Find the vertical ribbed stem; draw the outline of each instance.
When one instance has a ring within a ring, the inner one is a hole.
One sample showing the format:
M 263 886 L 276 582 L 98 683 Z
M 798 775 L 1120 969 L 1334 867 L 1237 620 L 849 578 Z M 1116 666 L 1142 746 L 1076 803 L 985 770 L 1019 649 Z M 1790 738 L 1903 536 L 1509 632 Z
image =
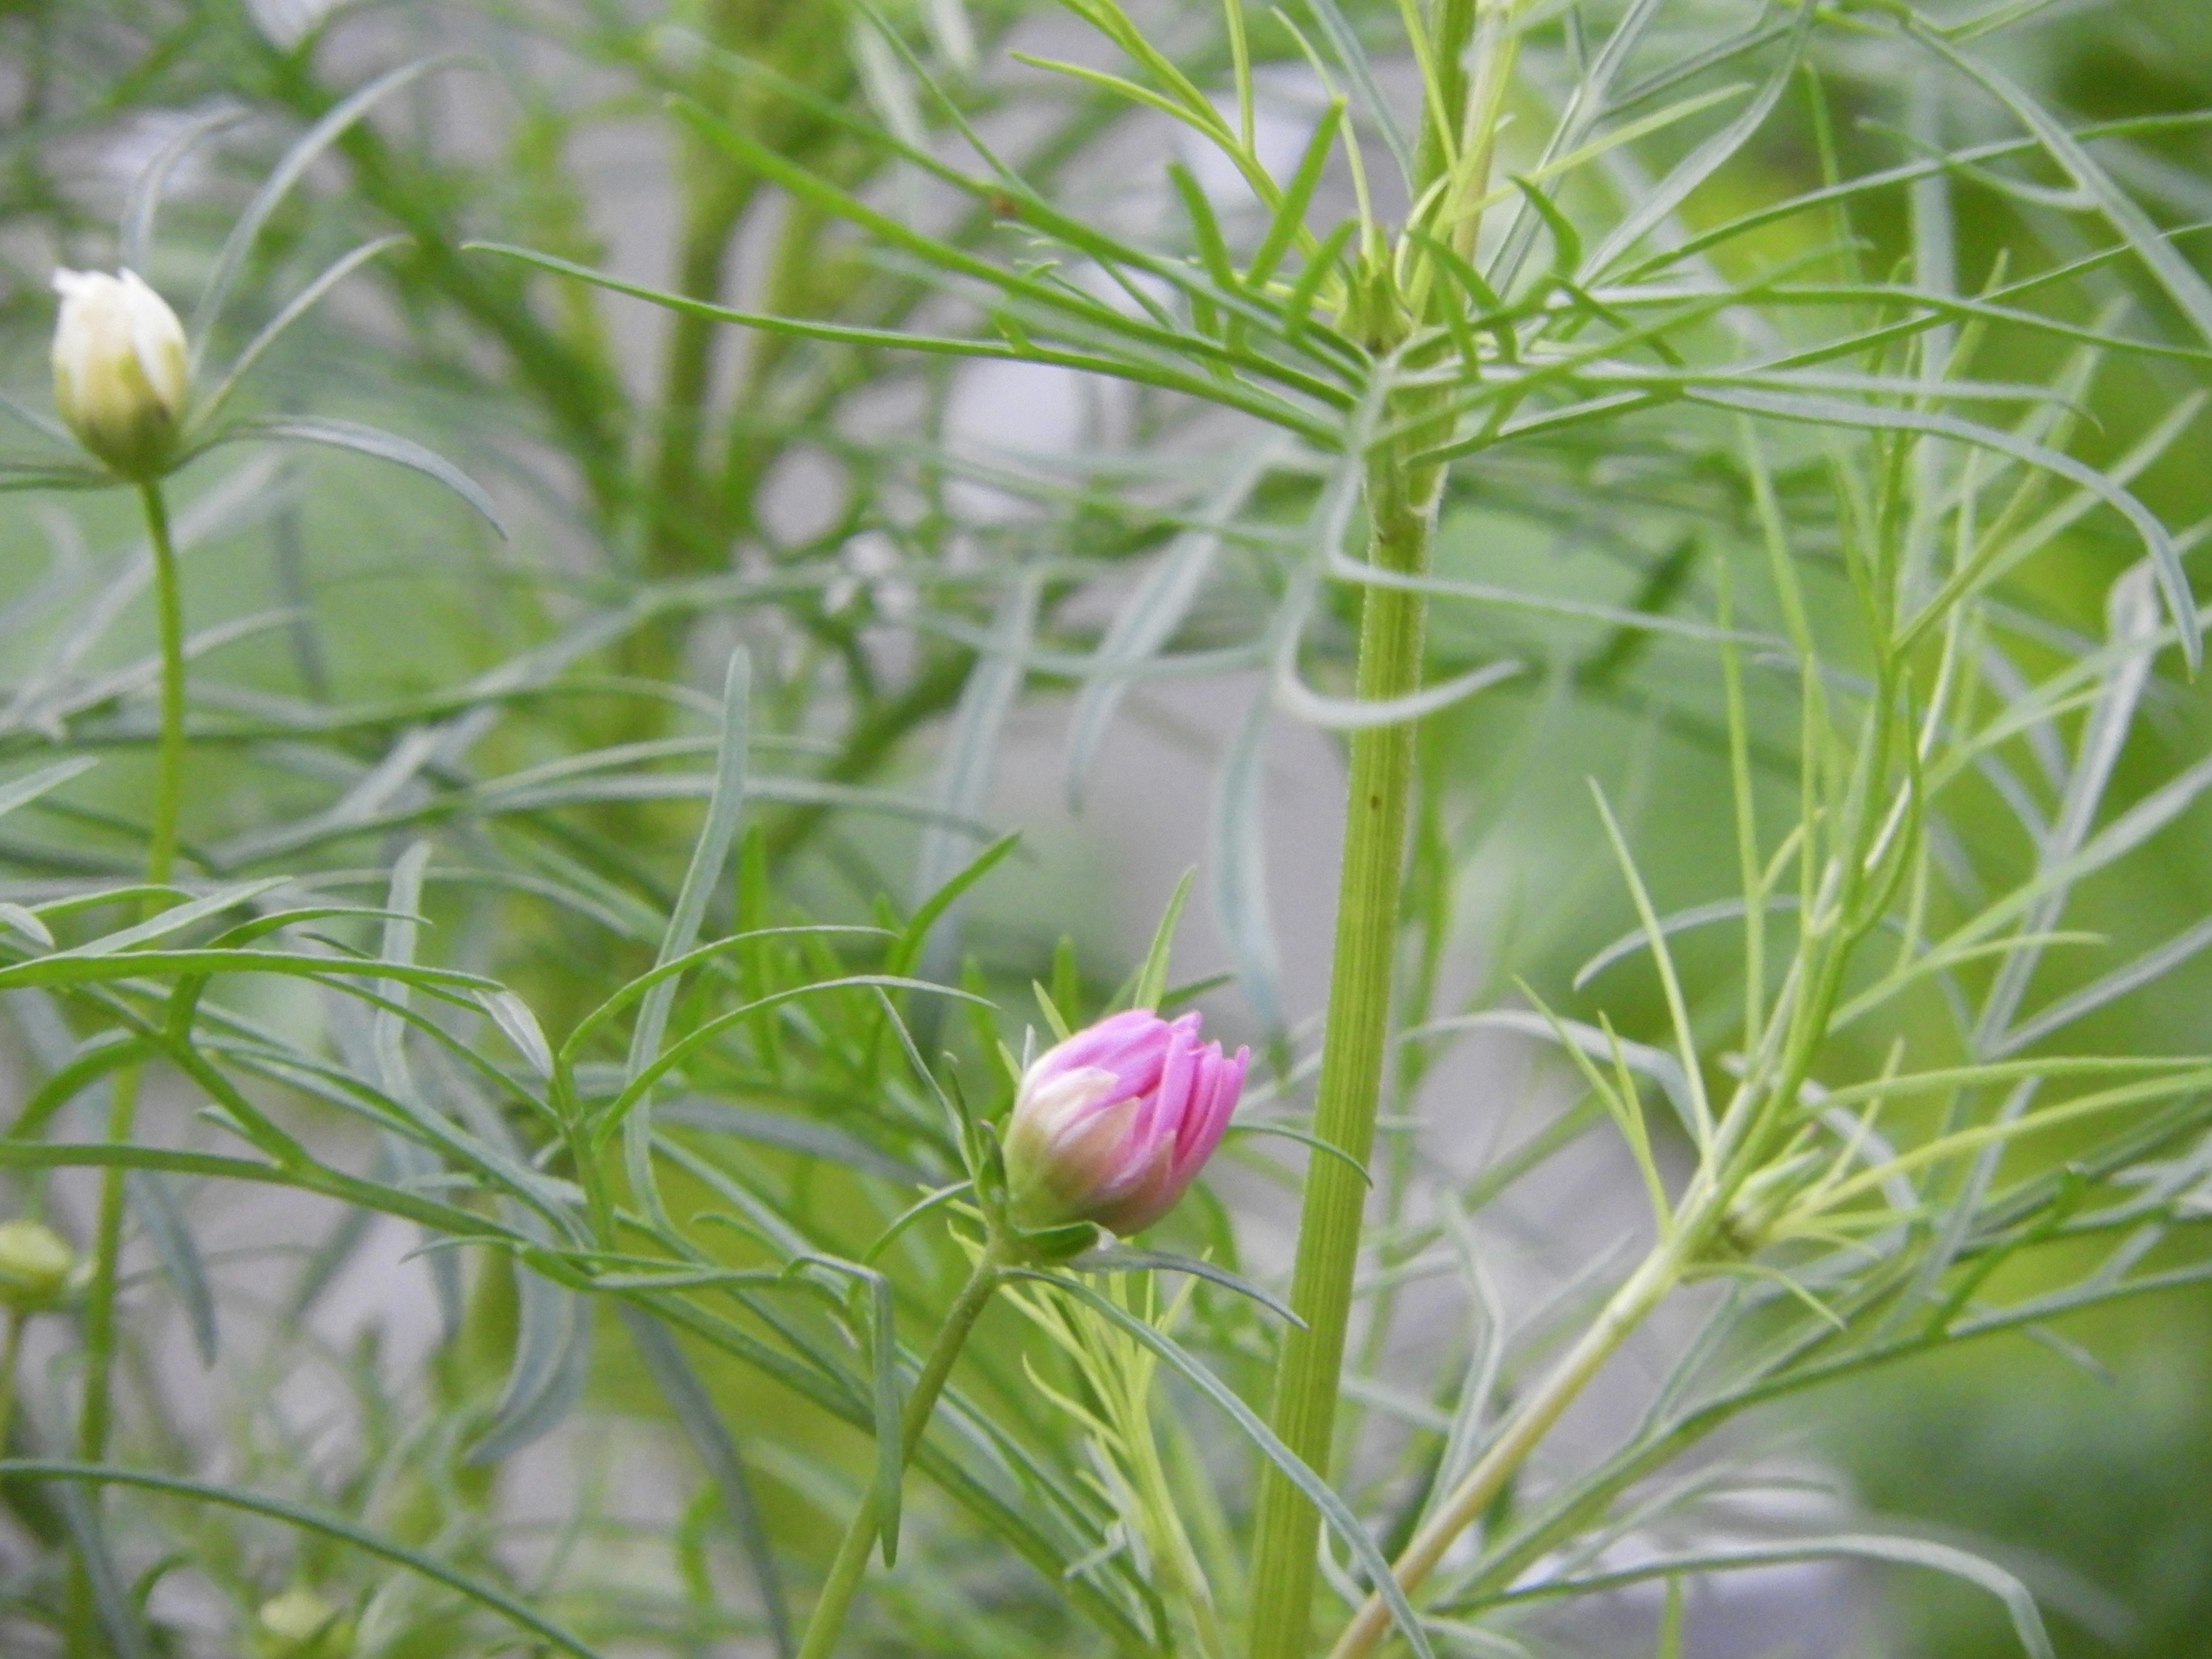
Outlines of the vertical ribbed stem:
M 1346 1156 L 1313 1158 L 1307 1176 L 1291 1304 L 1305 1325 L 1289 1332 L 1276 1381 L 1273 1427 L 1289 1449 L 1316 1470 L 1328 1472 L 1367 1187 L 1357 1171 L 1370 1158 L 1386 1058 L 1407 829 L 1414 772 L 1414 726 L 1405 722 L 1357 731 L 1352 735 L 1344 856 L 1314 1133 Z M 1265 1472 L 1260 1497 L 1251 1608 L 1251 1659 L 1302 1659 L 1308 1649 L 1319 1516 L 1311 1504 L 1272 1464 Z M 1407 470 L 1394 453 L 1374 463 L 1368 483 L 1371 564 L 1382 571 L 1419 575 L 1430 563 L 1440 477 L 1436 469 Z M 1398 698 L 1419 689 L 1425 603 L 1418 592 L 1373 586 L 1364 590 L 1358 674 L 1358 695 L 1367 702 Z

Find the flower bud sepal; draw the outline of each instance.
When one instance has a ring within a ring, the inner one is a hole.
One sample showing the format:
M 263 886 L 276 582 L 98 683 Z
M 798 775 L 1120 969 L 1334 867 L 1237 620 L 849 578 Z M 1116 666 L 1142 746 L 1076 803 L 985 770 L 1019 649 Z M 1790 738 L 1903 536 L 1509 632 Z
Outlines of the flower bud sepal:
M 64 1306 L 79 1287 L 85 1267 L 64 1239 L 41 1221 L 16 1219 L 0 1224 L 0 1308 L 18 1316 L 46 1311 Z
M 1030 1265 L 1057 1265 L 1084 1255 L 1102 1243 L 1102 1229 L 1089 1221 L 1038 1230 L 1025 1230 L 1009 1224 L 1001 1235 L 1006 1243 L 1002 1247 L 1012 1259 Z
M 970 1163 L 976 1207 L 993 1260 L 1009 1267 L 1054 1265 L 1085 1253 L 1103 1240 L 1102 1230 L 1089 1221 L 1026 1227 L 1016 1219 L 999 1131 L 995 1126 L 978 1125 L 970 1145 Z

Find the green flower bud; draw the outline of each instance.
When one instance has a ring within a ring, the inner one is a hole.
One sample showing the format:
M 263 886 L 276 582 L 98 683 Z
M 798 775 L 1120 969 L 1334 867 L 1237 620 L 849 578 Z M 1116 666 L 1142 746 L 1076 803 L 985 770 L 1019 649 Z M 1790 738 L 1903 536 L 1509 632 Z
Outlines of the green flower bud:
M 356 1633 L 353 1619 L 343 1609 L 307 1588 L 294 1588 L 263 1603 L 255 1618 L 254 1650 L 258 1659 L 349 1659 L 354 1650 Z
M 75 1255 L 67 1242 L 44 1223 L 23 1218 L 0 1224 L 0 1305 L 15 1313 L 33 1311 L 55 1305 L 67 1291 L 75 1263 Z
M 189 357 L 185 332 L 173 309 L 136 274 L 57 270 L 52 282 L 63 298 L 51 353 L 58 412 L 88 451 L 126 479 L 149 480 L 165 471 L 173 453 L 186 403 Z

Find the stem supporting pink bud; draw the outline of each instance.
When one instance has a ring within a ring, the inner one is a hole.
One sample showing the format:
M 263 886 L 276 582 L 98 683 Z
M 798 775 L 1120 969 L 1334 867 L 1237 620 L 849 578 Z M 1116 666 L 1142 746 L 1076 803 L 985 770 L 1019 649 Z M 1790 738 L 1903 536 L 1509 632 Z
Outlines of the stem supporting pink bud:
M 1218 1145 L 1237 1103 L 1249 1063 L 1249 1048 L 1225 1057 L 1218 1042 L 1200 1044 L 1198 1013 L 1168 1020 L 1141 1008 L 1117 1014 L 1078 1032 L 1036 1059 L 1024 1076 L 1004 1140 L 1014 1222 L 1036 1231 L 1089 1220 L 1123 1237 L 1139 1231 L 1172 1208 Z

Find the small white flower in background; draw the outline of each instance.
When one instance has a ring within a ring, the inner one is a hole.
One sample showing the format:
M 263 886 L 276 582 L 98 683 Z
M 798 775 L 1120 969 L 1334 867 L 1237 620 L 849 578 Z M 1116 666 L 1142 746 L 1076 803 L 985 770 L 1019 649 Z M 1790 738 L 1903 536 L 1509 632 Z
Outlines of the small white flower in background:
M 68 1291 L 77 1261 L 68 1243 L 45 1224 L 26 1218 L 0 1223 L 0 1307 L 18 1314 L 40 1310 L 58 1304 Z
M 190 357 L 184 327 L 170 307 L 134 272 L 56 271 L 52 283 L 63 299 L 52 350 L 57 410 L 86 448 L 119 474 L 133 479 L 150 478 L 161 472 L 173 449 L 186 402 Z
M 288 51 L 296 48 L 330 14 L 337 10 L 345 0 L 248 0 L 248 9 L 258 27 L 273 43 Z
M 342 1609 L 308 1589 L 296 1588 L 283 1592 L 260 1606 L 255 1620 L 255 1652 L 259 1659 L 349 1659 L 355 1648 L 356 1633 L 353 1620 Z

